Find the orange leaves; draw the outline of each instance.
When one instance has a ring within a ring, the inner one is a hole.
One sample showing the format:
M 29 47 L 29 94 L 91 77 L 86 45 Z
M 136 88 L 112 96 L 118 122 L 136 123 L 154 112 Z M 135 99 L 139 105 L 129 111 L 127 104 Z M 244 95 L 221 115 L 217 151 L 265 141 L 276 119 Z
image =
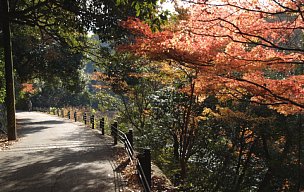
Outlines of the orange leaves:
M 303 104 L 304 100 L 304 80 L 303 75 L 295 76 L 291 76 L 287 78 L 279 80 L 266 78 L 263 76 L 248 75 L 244 77 L 249 81 L 253 82 L 258 85 L 251 84 L 251 85 L 246 84 L 242 85 L 249 90 L 255 95 L 250 99 L 253 101 L 258 102 L 262 104 L 274 104 L 271 108 L 275 109 L 281 113 L 286 114 L 290 114 L 299 113 L 302 109 L 302 107 L 296 105 L 299 104 Z
M 125 21 L 120 22 L 120 25 L 125 28 L 128 28 L 133 34 L 138 35 L 142 35 L 148 37 L 150 37 L 152 34 L 152 32 L 149 26 L 146 24 L 142 22 L 137 18 L 131 17 L 130 17 Z
M 195 95 L 215 94 L 220 100 L 249 98 L 252 102 L 268 105 L 282 113 L 287 114 L 296 113 L 304 109 L 303 84 L 303 74 L 294 73 L 304 62 L 303 50 L 298 39 L 302 37 L 302 32 L 304 25 L 304 21 L 300 16 L 298 11 L 300 1 L 292 1 L 284 0 L 279 2 L 268 0 L 247 1 L 243 0 L 224 0 L 220 1 L 202 1 L 198 4 L 193 3 L 189 7 L 188 16 L 161 32 L 152 33 L 148 26 L 137 19 L 131 18 L 121 24 L 136 35 L 135 42 L 129 45 L 121 46 L 122 50 L 128 51 L 132 50 L 137 54 L 147 56 L 156 60 L 172 60 L 184 67 L 188 67 L 197 70 L 197 75 L 195 80 Z M 187 87 L 182 90 L 187 92 Z
M 35 91 L 35 89 L 33 85 L 34 84 L 29 83 L 23 83 L 22 86 L 22 91 L 26 93 L 31 93 L 32 95 Z
M 148 25 L 136 18 L 128 18 L 128 20 L 121 22 L 121 26 L 125 27 L 126 28 L 136 36 L 136 42 L 132 44 L 128 45 L 122 45 L 117 48 L 120 51 L 132 51 L 140 55 L 148 55 L 150 56 L 162 54 L 164 52 L 166 52 L 163 47 L 166 44 L 171 44 L 167 42 L 168 39 L 172 39 L 173 33 L 169 31 L 160 32 L 156 33 L 152 33 L 152 32 Z
M 99 80 L 105 78 L 105 74 L 104 74 L 100 72 L 94 72 L 91 77 L 92 80 Z

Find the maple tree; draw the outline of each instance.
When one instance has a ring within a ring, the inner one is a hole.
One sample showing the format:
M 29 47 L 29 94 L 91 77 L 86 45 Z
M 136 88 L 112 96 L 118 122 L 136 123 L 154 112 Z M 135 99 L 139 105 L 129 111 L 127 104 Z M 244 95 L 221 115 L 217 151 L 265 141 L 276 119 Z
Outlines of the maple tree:
M 153 33 L 146 24 L 135 18 L 130 18 L 121 24 L 137 35 L 136 42 L 125 47 L 121 45 L 120 50 L 131 49 L 138 54 L 145 55 L 155 59 L 170 60 L 190 68 L 194 68 L 199 71 L 196 80 L 196 93 L 201 96 L 212 93 L 223 99 L 231 98 L 240 99 L 246 98 L 252 102 L 267 105 L 285 114 L 292 114 L 302 112 L 304 99 L 303 50 L 302 40 L 303 36 L 302 30 L 304 25 L 301 1 L 283 1 L 279 3 L 275 1 L 254 1 L 250 2 L 239 0 L 237 1 L 197 1 L 192 3 L 185 18 L 180 19 L 176 25 L 168 26 L 161 32 Z
M 180 19 L 164 27 L 162 31 L 152 32 L 148 25 L 136 18 L 130 18 L 120 24 L 135 34 L 130 43 L 116 48 L 121 51 L 131 51 L 138 55 L 145 56 L 153 60 L 166 61 L 174 69 L 176 64 L 185 70 L 196 70 L 195 78 L 186 86 L 179 87 L 180 91 L 189 95 L 194 94 L 197 98 L 203 100 L 214 96 L 219 104 L 210 111 L 215 117 L 205 117 L 207 125 L 215 119 L 216 123 L 211 123 L 210 127 L 198 124 L 194 138 L 206 138 L 197 140 L 193 147 L 202 148 L 190 159 L 200 162 L 210 158 L 217 162 L 216 166 L 212 163 L 206 163 L 196 167 L 204 170 L 206 175 L 198 177 L 192 175 L 198 188 L 202 180 L 209 176 L 209 181 L 202 189 L 213 189 L 213 191 L 223 191 L 229 188 L 233 191 L 251 190 L 254 185 L 256 191 L 291 190 L 298 190 L 303 189 L 301 173 L 302 168 L 301 147 L 301 136 L 303 131 L 300 117 L 304 107 L 304 84 L 303 31 L 304 27 L 303 8 L 303 0 L 285 1 L 268 0 L 260 1 L 228 0 L 217 1 L 200 0 L 187 2 L 189 6 L 185 14 L 179 16 Z M 221 184 L 222 180 L 212 181 L 219 178 L 223 171 L 227 177 L 226 184 Z M 247 103 L 236 110 L 236 102 Z M 192 112 L 195 118 L 205 118 Z M 189 170 L 193 175 L 195 168 Z M 233 104 L 223 107 L 227 103 Z M 207 169 L 205 164 L 212 168 Z M 191 166 L 199 164 L 195 162 Z M 275 113 L 272 109 L 280 113 Z

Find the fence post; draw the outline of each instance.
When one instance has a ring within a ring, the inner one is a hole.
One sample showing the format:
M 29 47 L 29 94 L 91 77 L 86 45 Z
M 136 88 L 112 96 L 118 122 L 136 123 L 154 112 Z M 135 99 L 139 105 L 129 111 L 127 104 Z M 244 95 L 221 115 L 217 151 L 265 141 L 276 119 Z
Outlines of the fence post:
M 61 109 L 61 113 L 63 118 L 64 118 L 64 111 L 65 110 Z
M 83 118 L 85 124 L 86 126 L 87 121 L 87 117 L 86 113 L 84 113 Z
M 57 109 L 57 115 L 59 118 L 59 109 Z
M 75 110 L 74 115 L 74 119 L 76 123 L 77 120 L 77 112 Z
M 141 162 L 143 170 L 149 186 L 151 189 L 151 153 L 150 148 L 145 148 L 143 154 L 143 162 Z
M 102 135 L 104 135 L 104 124 L 105 126 L 104 121 L 105 120 L 104 117 L 100 119 L 100 127 Z
M 118 130 L 118 124 L 119 123 L 115 122 L 113 124 L 113 130 L 114 144 L 115 146 L 117 144 Z
M 95 125 L 94 119 L 94 115 L 91 115 L 91 116 L 90 120 L 91 124 L 93 130 Z
M 129 129 L 128 133 L 126 135 L 129 142 L 132 147 L 133 147 L 133 130 L 131 129 Z
M 70 115 L 70 111 L 68 111 L 68 118 L 69 120 L 71 116 Z
M 146 191 L 147 188 L 151 188 L 151 153 L 149 148 L 145 148 L 142 154 L 141 152 L 139 156 L 138 155 L 138 160 L 140 164 L 144 175 L 146 179 L 147 183 L 143 183 L 145 190 L 143 191 L 147 192 Z M 147 184 L 148 186 L 145 185 Z

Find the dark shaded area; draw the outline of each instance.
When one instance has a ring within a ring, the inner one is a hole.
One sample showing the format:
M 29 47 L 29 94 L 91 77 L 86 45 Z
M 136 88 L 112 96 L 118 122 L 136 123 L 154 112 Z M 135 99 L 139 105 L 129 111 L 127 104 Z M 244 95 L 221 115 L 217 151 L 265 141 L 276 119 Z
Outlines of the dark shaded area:
M 31 119 L 18 119 L 17 122 L 18 126 L 23 128 L 19 129 L 17 129 L 17 130 L 19 137 L 24 137 L 27 135 L 28 135 L 43 131 L 44 129 L 48 129 L 50 128 L 52 124 L 61 124 L 64 122 L 62 121 L 47 121 L 35 122 L 31 122 Z M 47 126 L 48 125 L 50 126 Z
M 28 152 L 25 156 L 22 152 L 20 155 L 15 155 L 6 157 L 1 160 L 2 172 L 0 179 L 0 187 L 2 192 L 7 191 L 23 191 L 31 192 L 52 191 L 56 192 L 63 191 L 61 192 L 72 191 L 102 191 L 114 182 L 103 170 L 102 165 L 102 161 L 107 161 L 112 154 L 105 154 L 104 151 L 105 151 L 104 147 L 93 148 L 84 150 L 77 150 L 78 147 L 75 147 L 76 151 L 70 148 L 52 149 L 46 149 L 39 151 Z M 28 160 L 31 156 L 32 161 L 27 161 L 23 164 L 24 160 Z
M 65 122 L 63 121 L 54 120 L 44 121 L 34 122 L 30 122 L 30 120 L 26 119 L 27 120 L 21 119 L 19 123 L 18 121 L 18 124 L 28 126 L 35 125 L 39 125 L 54 124 L 61 124 Z
M 100 136 L 97 138 L 98 133 L 82 126 L 78 126 L 58 118 L 39 113 L 32 112 L 30 113 L 26 112 L 18 120 L 19 128 L 18 132 L 25 138 L 21 140 L 10 148 L 4 151 L 0 151 L 0 192 L 42 192 L 68 192 L 72 191 L 87 192 L 91 191 L 94 192 L 106 192 L 119 191 L 123 190 L 123 183 L 121 177 L 113 170 L 117 166 L 113 160 L 113 152 L 111 139 L 106 136 Z M 39 133 L 38 137 L 33 134 Z M 42 118 L 40 122 L 38 118 Z M 48 129 L 52 129 L 51 133 Z M 68 129 L 61 129 L 66 127 Z

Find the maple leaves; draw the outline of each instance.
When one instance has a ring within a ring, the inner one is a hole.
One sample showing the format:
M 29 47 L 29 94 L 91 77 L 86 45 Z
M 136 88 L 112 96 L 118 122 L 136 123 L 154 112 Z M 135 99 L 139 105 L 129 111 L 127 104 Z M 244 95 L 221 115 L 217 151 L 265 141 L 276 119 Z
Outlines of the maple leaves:
M 184 97 L 186 102 L 172 103 L 166 100 L 159 103 L 164 106 L 172 104 L 172 111 L 168 112 L 165 107 L 160 107 L 159 118 L 167 117 L 166 121 L 160 121 L 162 126 L 170 129 L 172 136 L 171 140 L 174 156 L 180 155 L 179 159 L 181 174 L 184 178 L 189 171 L 196 172 L 187 165 L 189 159 L 193 160 L 190 166 L 201 166 L 197 177 L 189 174 L 191 184 L 197 181 L 194 185 L 201 186 L 201 178 L 207 178 L 209 173 L 211 186 L 202 186 L 202 189 L 211 189 L 218 192 L 223 180 L 229 181 L 222 185 L 223 190 L 248 191 L 254 186 L 261 191 L 274 191 L 273 181 L 279 185 L 284 184 L 273 173 L 282 168 L 271 162 L 277 161 L 285 165 L 285 161 L 294 162 L 295 156 L 286 158 L 288 154 L 297 153 L 301 154 L 300 144 L 295 143 L 293 153 L 290 147 L 301 132 L 300 126 L 298 134 L 288 135 L 290 131 L 296 132 L 295 123 L 299 115 L 295 115 L 303 112 L 304 104 L 304 80 L 303 33 L 304 25 L 302 1 L 294 1 L 258 0 L 254 1 L 238 0 L 221 0 L 217 1 L 200 0 L 196 1 L 188 1 L 188 11 L 186 15 L 180 16 L 178 21 L 172 21 L 169 25 L 163 26 L 163 30 L 153 33 L 148 26 L 137 19 L 131 18 L 121 24 L 133 32 L 130 44 L 118 47 L 118 50 L 130 52 L 155 60 L 166 67 L 158 68 L 169 74 L 174 74 L 174 66 L 183 72 L 184 76 L 171 76 L 172 79 L 188 79 L 181 85 L 172 88 Z M 290 189 L 295 188 L 296 179 L 283 175 L 289 182 Z M 204 159 L 212 159 L 212 168 L 208 167 L 203 163 Z M 174 113 L 185 115 L 177 122 L 178 116 Z M 293 124 L 286 122 L 294 118 Z M 272 181 L 268 174 L 274 177 Z M 203 175 L 201 170 L 206 170 Z M 214 177 L 219 180 L 215 182 Z M 301 166 L 299 162 L 299 171 Z
M 33 84 L 29 83 L 23 83 L 22 86 L 22 90 L 23 92 L 32 94 L 35 93 L 36 90 L 35 89 Z
M 136 54 L 145 55 L 157 60 L 167 60 L 197 70 L 195 94 L 214 94 L 221 98 L 227 98 L 242 99 L 249 96 L 250 101 L 269 106 L 284 114 L 290 114 L 301 112 L 304 107 L 304 85 L 303 72 L 296 72 L 303 68 L 304 62 L 303 36 L 304 23 L 302 5 L 303 1 L 274 1 L 270 0 L 264 1 L 222 0 L 224 1 L 198 1 L 190 6 L 188 16 L 174 24 L 165 27 L 163 31 L 154 33 L 147 26 L 137 19 L 130 18 L 121 24 L 132 31 L 136 36 L 135 42 L 130 45 L 120 47 L 119 50 L 133 50 Z

